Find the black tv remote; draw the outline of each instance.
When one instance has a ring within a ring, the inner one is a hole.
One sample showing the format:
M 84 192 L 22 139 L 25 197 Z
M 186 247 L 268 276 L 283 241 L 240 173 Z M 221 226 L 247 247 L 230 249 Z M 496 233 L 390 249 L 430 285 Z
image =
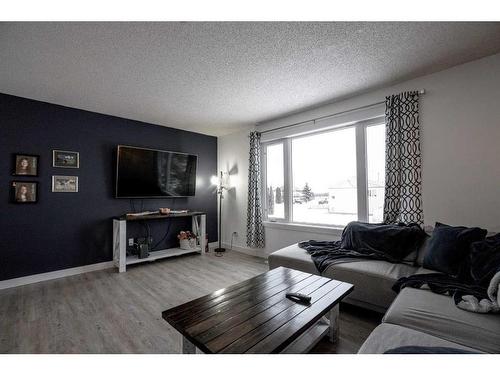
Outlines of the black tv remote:
M 310 304 L 311 301 L 311 297 L 307 295 L 299 293 L 287 293 L 286 296 L 289 299 L 295 302 L 296 302 L 304 304 Z

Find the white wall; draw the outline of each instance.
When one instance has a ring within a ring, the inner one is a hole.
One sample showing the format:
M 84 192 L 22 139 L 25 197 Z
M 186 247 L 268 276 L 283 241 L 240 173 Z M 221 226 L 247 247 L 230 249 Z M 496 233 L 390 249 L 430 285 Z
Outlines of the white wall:
M 455 225 L 478 226 L 494 231 L 500 231 L 500 53 L 443 71 L 361 95 L 336 103 L 256 126 L 259 131 L 363 106 L 383 100 L 386 95 L 408 90 L 425 89 L 426 93 L 421 99 L 420 111 L 423 173 L 423 199 L 425 225 L 433 225 L 437 221 Z M 235 240 L 236 246 L 245 247 L 247 183 L 248 165 L 248 130 L 219 138 L 219 164 L 222 169 L 237 166 L 238 172 L 230 177 L 235 183 L 235 191 L 226 199 L 223 219 L 225 231 L 222 239 L 228 244 L 232 230 L 240 234 Z M 313 238 L 323 239 L 329 236 L 266 227 L 266 248 L 253 253 L 263 255 L 282 247 L 298 241 Z
M 224 198 L 222 204 L 222 238 L 227 247 L 230 243 L 232 233 L 237 231 L 238 235 L 233 238 L 235 246 L 246 247 L 246 220 L 248 189 L 248 170 L 249 142 L 248 135 L 251 130 L 236 133 L 218 138 L 218 157 L 219 171 L 230 172 L 229 180 L 231 188 L 226 192 L 224 192 Z

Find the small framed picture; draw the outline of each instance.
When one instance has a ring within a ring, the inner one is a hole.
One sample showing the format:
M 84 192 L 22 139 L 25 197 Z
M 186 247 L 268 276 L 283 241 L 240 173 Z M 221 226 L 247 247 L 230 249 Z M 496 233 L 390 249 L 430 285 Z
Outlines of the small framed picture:
M 57 176 L 53 175 L 52 178 L 52 192 L 61 192 L 74 193 L 78 192 L 78 176 Z
M 79 168 L 79 153 L 71 151 L 53 150 L 53 167 L 68 168 Z
M 11 203 L 17 203 L 21 204 L 36 203 L 38 200 L 38 182 L 30 181 L 11 181 Z
M 21 154 L 13 154 L 13 171 L 12 175 L 17 176 L 38 176 L 39 155 Z

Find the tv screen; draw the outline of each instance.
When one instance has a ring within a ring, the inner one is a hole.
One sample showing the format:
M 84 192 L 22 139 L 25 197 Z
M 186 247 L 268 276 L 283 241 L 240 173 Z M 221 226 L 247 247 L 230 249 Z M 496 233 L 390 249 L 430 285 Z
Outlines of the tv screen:
M 196 155 L 126 146 L 120 145 L 117 151 L 116 198 L 149 198 L 180 197 L 195 196 L 197 159 Z

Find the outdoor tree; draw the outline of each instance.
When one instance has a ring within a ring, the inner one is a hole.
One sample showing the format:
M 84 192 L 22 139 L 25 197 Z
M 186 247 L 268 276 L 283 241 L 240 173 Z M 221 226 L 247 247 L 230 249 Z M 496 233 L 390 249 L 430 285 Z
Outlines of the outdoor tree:
M 272 186 L 270 186 L 268 190 L 268 200 L 267 198 L 268 206 L 268 213 L 269 215 L 273 215 L 274 213 L 274 194 Z
M 275 195 L 276 204 L 282 204 L 283 202 L 282 192 L 280 187 L 277 187 L 275 192 L 276 196 Z
M 307 202 L 312 201 L 314 197 L 314 193 L 313 193 L 311 188 L 310 187 L 306 181 L 306 183 L 304 187 L 302 192 L 305 200 Z

